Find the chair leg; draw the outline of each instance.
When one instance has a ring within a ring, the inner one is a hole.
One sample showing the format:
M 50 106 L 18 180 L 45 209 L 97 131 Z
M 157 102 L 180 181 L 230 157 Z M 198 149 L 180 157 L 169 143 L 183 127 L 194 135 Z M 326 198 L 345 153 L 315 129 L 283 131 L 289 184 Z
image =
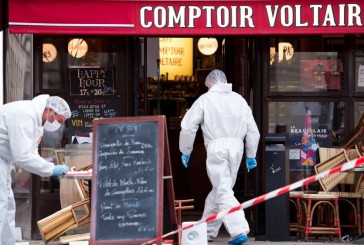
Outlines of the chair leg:
M 185 200 L 175 200 L 175 207 L 177 219 L 177 223 L 179 230 L 182 226 L 182 210 L 187 209 L 193 209 L 194 207 L 193 205 L 185 206 L 182 205 L 185 203 L 193 202 L 195 200 L 193 199 L 187 199 Z M 180 230 L 178 233 L 178 238 L 179 244 L 181 243 L 181 239 L 182 233 Z
M 330 198 L 320 199 L 316 197 L 315 199 L 307 198 L 302 198 L 301 204 L 303 208 L 306 204 L 306 211 L 304 223 L 303 232 L 304 241 L 308 241 L 309 236 L 313 236 L 317 238 L 321 234 L 328 236 L 331 241 L 335 235 L 337 236 L 339 241 L 341 241 L 341 233 L 340 224 L 339 211 L 338 198 Z M 318 213 L 322 213 L 322 217 L 319 217 Z

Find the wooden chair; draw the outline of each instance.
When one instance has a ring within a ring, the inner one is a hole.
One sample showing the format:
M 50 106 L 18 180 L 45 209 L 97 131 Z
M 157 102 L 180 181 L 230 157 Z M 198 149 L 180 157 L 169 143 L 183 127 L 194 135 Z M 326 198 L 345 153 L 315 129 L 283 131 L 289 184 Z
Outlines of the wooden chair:
M 329 235 L 331 241 L 333 238 L 333 236 L 337 236 L 338 240 L 341 241 L 341 234 L 339 212 L 338 198 L 333 195 L 307 194 L 302 194 L 300 197 L 300 206 L 302 218 L 302 225 L 298 225 L 298 235 L 306 241 L 308 240 L 309 236 Z
M 66 149 L 64 153 L 64 162 L 70 169 L 74 167 L 77 169 L 81 169 L 86 166 L 90 166 L 92 162 L 92 149 L 88 148 L 77 148 L 75 149 Z M 72 181 L 65 179 L 60 179 L 60 196 L 61 208 L 66 207 L 83 199 L 76 184 L 76 180 Z M 78 181 L 81 187 L 83 186 L 82 181 Z
M 194 202 L 194 199 L 186 199 L 182 200 L 175 200 L 175 208 L 177 216 L 177 222 L 178 226 L 181 226 L 182 224 L 182 210 L 193 209 L 194 207 L 193 205 L 189 205 L 185 206 L 186 203 L 189 203 Z
M 361 217 L 361 233 L 364 233 L 364 174 L 360 174 L 359 179 L 358 179 L 355 191 L 360 194 L 362 198 L 361 197 L 362 202 Z
M 350 190 L 350 192 L 338 191 L 332 191 L 333 188 L 337 186 L 337 184 L 348 184 L 354 186 L 355 181 L 355 177 L 354 173 L 341 173 L 332 174 L 331 177 L 323 178 L 320 182 L 321 186 L 326 193 L 335 195 L 352 207 L 355 221 L 353 227 L 359 230 L 359 234 L 363 233 L 364 215 L 360 212 L 364 212 L 364 182 L 363 185 L 363 189 L 360 187 L 363 176 L 361 175 L 357 184 L 355 190 Z M 329 148 L 324 150 L 319 148 L 320 158 L 322 163 L 321 166 L 317 165 L 315 167 L 316 174 L 325 170 L 342 164 L 343 158 L 345 155 L 347 161 L 364 155 L 364 114 L 363 112 L 358 122 L 353 131 L 352 137 L 343 145 L 342 149 L 335 149 Z M 363 203 L 360 211 L 360 200 Z M 358 217 L 361 215 L 362 218 Z
M 52 240 L 58 237 L 68 230 L 73 229 L 77 227 L 82 226 L 90 222 L 90 213 L 78 219 L 75 209 L 80 207 L 84 207 L 90 204 L 90 199 L 85 199 L 67 207 L 62 209 L 55 213 L 37 222 L 40 233 L 44 242 L 47 243 Z
M 64 233 L 71 230 L 88 225 L 90 222 L 91 209 L 89 195 L 89 190 L 87 184 L 86 185 L 82 179 L 75 179 L 73 182 L 77 189 L 80 201 L 77 202 L 39 221 L 38 222 L 38 226 L 45 244 L 46 243 L 60 236 Z M 89 233 L 82 233 L 80 234 L 75 234 L 67 236 L 61 237 L 64 241 L 72 241 L 72 239 L 77 239 L 73 241 L 78 241 L 78 239 L 85 239 Z M 71 170 L 76 171 L 81 171 L 90 169 L 93 165 L 87 165 L 78 169 L 72 166 Z
M 81 200 L 86 200 L 90 198 L 90 192 L 89 187 L 87 182 L 82 179 L 74 179 L 74 183 L 78 192 L 79 196 Z M 60 242 L 61 244 L 65 243 L 69 243 L 71 241 L 89 241 L 90 239 L 90 234 L 91 233 L 88 232 L 84 233 L 79 233 L 63 236 L 60 237 Z M 82 206 L 82 209 L 76 210 L 75 211 L 76 215 L 86 215 L 91 216 L 91 203 L 89 202 Z M 84 171 L 88 170 L 92 168 L 92 164 L 89 164 L 85 166 L 77 169 L 75 168 L 77 167 L 72 167 L 71 170 L 74 171 Z M 83 226 L 84 226 L 88 225 L 90 220 L 89 219 L 84 221 L 82 225 Z M 89 230 L 89 226 L 85 229 Z M 74 230 L 78 227 L 74 227 L 73 230 Z M 68 229 L 69 232 L 72 229 Z
M 336 173 L 319 180 L 322 189 L 327 192 L 320 192 L 316 194 L 301 194 L 295 197 L 296 202 L 298 209 L 297 215 L 298 219 L 297 228 L 298 236 L 306 240 L 312 235 L 316 236 L 321 235 L 329 235 L 331 240 L 335 234 L 340 242 L 341 240 L 341 229 L 339 211 L 339 194 L 335 193 L 327 193 L 341 182 L 348 179 L 349 173 Z M 315 166 L 315 172 L 318 174 L 339 165 L 347 162 L 349 158 L 354 159 L 358 156 L 355 150 L 345 150 L 343 149 L 335 150 L 333 156 L 320 163 Z M 355 225 L 359 230 L 360 224 L 357 219 L 358 215 L 357 211 L 358 205 L 354 205 L 353 209 L 355 214 Z
M 290 232 L 295 232 L 298 236 L 298 232 L 299 228 L 302 224 L 301 217 L 302 219 L 301 214 L 300 199 L 302 194 L 304 194 L 304 192 L 302 191 L 290 191 L 289 195 L 290 207 L 291 216 L 290 219 Z
M 76 179 L 74 180 L 75 182 L 76 188 L 80 197 L 82 200 L 88 198 L 90 198 L 90 191 L 91 191 L 88 183 L 89 182 L 82 179 Z M 92 164 L 88 164 L 88 165 L 78 168 L 73 167 L 72 170 L 75 171 L 86 171 L 92 169 Z
M 178 228 L 181 228 L 182 226 L 182 210 L 192 209 L 195 207 L 192 205 L 186 205 L 188 206 L 184 205 L 188 203 L 194 202 L 194 199 L 184 199 L 180 200 L 175 200 L 175 208 L 177 216 L 177 222 Z M 180 231 L 178 235 L 179 236 L 179 240 L 181 243 L 181 233 Z
M 329 169 L 336 167 L 345 163 L 349 161 L 349 159 L 354 159 L 358 157 L 357 151 L 354 149 L 344 150 L 346 149 L 340 149 L 337 154 L 333 153 L 333 156 L 329 158 L 322 161 L 320 156 L 320 163 L 314 166 L 316 174 L 322 173 L 323 172 Z M 341 182 L 345 182 L 345 179 L 347 179 L 349 174 L 348 172 L 337 172 L 319 180 L 319 182 L 323 190 L 327 192 L 332 190 L 335 187 Z M 319 147 L 319 151 L 322 156 L 323 154 L 323 160 L 324 158 L 323 152 L 327 150 L 327 148 L 321 149 L 321 151 Z M 337 151 L 335 148 L 334 152 Z
M 364 150 L 364 127 L 364 114 L 363 112 L 358 122 L 353 131 L 353 134 L 351 138 L 344 144 L 343 148 L 346 149 L 352 149 L 358 146 L 358 150 L 360 147 L 360 150 L 363 154 Z M 362 153 L 361 155 L 363 155 Z
M 81 241 L 89 241 L 90 239 L 90 233 L 84 233 L 82 234 L 77 234 L 65 236 L 60 237 L 59 239 L 59 243 L 62 244 L 69 244 L 70 242 Z
M 64 179 L 60 178 L 59 185 L 59 192 L 60 196 L 61 208 L 63 208 L 78 202 L 84 199 L 89 197 L 88 192 L 88 188 L 83 188 L 87 184 L 82 180 L 74 180 Z M 71 168 L 75 167 L 75 168 L 80 170 L 86 166 L 90 166 L 92 162 L 92 148 L 70 148 L 65 150 L 64 155 L 64 164 Z M 74 228 L 67 231 L 67 235 L 80 234 L 89 232 L 90 230 L 89 224 L 85 224 L 85 225 Z M 90 208 L 86 206 L 78 209 L 75 211 L 79 216 L 86 215 Z M 77 146 L 78 147 L 84 147 L 82 146 Z
M 342 187 L 350 187 L 350 191 L 343 190 L 345 188 L 341 188 L 342 190 L 332 190 L 333 186 L 323 185 L 322 184 L 322 188 L 329 191 L 320 191 L 319 194 L 326 194 L 333 195 L 339 198 L 340 206 L 340 220 L 341 228 L 352 229 L 356 235 L 361 235 L 361 224 L 362 224 L 360 216 L 361 211 L 360 203 L 363 195 L 354 190 L 355 178 L 355 173 L 353 172 L 351 173 L 340 173 L 344 176 L 338 184 Z M 334 157 L 339 154 L 345 154 L 346 162 L 360 157 L 356 149 L 345 150 L 337 148 L 319 148 L 319 155 L 320 161 L 323 165 L 330 159 Z M 326 183 L 324 180 L 322 183 Z

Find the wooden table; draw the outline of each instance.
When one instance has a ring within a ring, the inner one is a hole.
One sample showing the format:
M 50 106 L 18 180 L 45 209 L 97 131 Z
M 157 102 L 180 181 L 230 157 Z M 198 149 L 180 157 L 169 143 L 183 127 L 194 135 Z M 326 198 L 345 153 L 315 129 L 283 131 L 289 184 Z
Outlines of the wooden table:
M 67 174 L 60 176 L 59 177 L 59 178 L 64 179 L 72 179 L 70 180 L 81 179 L 86 180 L 88 182 L 89 192 L 89 197 L 91 202 L 92 183 L 92 174 L 91 174 L 87 171 L 78 171 L 81 173 L 76 173 L 78 174 L 72 172 L 68 172 Z M 88 173 L 85 173 L 86 172 Z
M 89 181 L 87 180 L 92 180 L 92 175 L 88 174 L 79 174 L 67 175 L 68 174 L 60 176 L 59 176 L 60 178 L 65 179 L 83 179 Z

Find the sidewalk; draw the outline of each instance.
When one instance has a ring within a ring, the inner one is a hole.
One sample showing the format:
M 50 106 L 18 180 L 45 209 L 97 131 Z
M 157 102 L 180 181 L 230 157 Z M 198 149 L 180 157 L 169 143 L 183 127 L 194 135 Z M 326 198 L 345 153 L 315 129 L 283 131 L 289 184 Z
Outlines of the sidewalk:
M 271 244 L 280 245 L 280 244 L 285 245 L 306 245 L 304 244 L 311 245 L 324 245 L 322 244 L 331 245 L 335 245 L 352 244 L 352 242 L 341 243 L 333 241 L 332 242 L 328 241 L 317 242 L 311 241 L 306 242 L 302 241 L 293 242 L 293 241 L 286 242 L 282 241 L 278 242 L 266 241 L 255 241 L 253 237 L 252 239 L 247 240 L 249 241 L 245 243 L 243 243 L 248 245 L 252 244 L 259 245 L 267 245 Z M 208 243 L 208 245 L 223 245 L 221 244 L 227 245 L 228 238 L 225 239 L 219 238 L 216 241 Z M 29 245 L 41 245 L 46 244 L 42 241 L 25 241 L 23 242 L 29 242 Z M 47 243 L 47 245 L 58 245 L 61 243 L 55 242 L 49 242 L 51 243 Z M 23 245 L 23 244 L 19 243 L 19 245 Z
M 257 242 L 254 237 L 249 237 L 249 241 L 243 244 L 250 245 L 267 245 L 271 244 L 278 245 L 282 244 L 283 245 L 324 245 L 322 244 L 331 245 L 336 245 L 353 244 L 357 238 L 352 237 L 352 241 L 347 242 L 339 241 L 336 235 L 331 242 L 328 236 L 322 236 L 318 238 L 310 237 L 308 241 L 296 241 L 294 236 L 292 236 L 293 241 L 261 241 L 262 237 L 261 236 Z M 221 244 L 227 245 L 230 238 L 224 227 L 222 227 L 217 238 L 213 242 L 209 242 L 208 245 L 223 245 Z M 29 243 L 29 245 L 44 245 L 45 243 L 41 240 L 34 240 L 30 241 L 24 241 Z M 56 239 L 46 244 L 48 245 L 60 245 L 61 243 Z M 199 244 L 192 243 L 186 245 L 203 245 Z M 360 244 L 364 244 L 363 240 Z M 26 244 L 18 244 L 21 245 L 28 245 Z M 342 234 L 343 237 L 346 234 Z M 178 244 L 173 244 L 176 245 Z
M 243 244 L 266 245 L 273 244 L 278 245 L 282 244 L 285 245 L 306 245 L 304 244 L 311 245 L 320 245 L 324 244 L 329 245 L 336 245 L 341 244 L 339 245 L 348 244 L 353 244 L 353 242 L 340 242 L 335 237 L 333 241 L 329 241 L 328 239 L 322 240 L 310 240 L 306 242 L 304 241 L 255 241 L 254 237 L 251 238 L 249 238 L 248 242 L 247 242 Z M 208 245 L 217 245 L 228 244 L 229 237 L 219 237 L 212 242 L 208 243 Z M 25 242 L 29 242 L 29 245 L 41 245 L 46 244 L 42 241 L 36 241 L 32 240 L 34 241 L 23 241 Z M 52 242 L 47 243 L 47 245 L 59 245 L 60 243 L 56 241 L 52 241 Z M 19 245 L 24 245 L 20 243 L 19 243 Z M 191 245 L 193 244 L 188 244 Z M 195 244 L 198 245 L 200 244 Z

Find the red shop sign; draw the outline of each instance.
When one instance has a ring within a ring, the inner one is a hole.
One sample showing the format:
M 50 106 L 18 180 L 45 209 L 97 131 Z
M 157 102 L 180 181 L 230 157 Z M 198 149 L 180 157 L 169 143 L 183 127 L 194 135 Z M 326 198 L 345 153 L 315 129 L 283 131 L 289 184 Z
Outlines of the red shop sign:
M 288 2 L 279 0 L 275 1 L 268 0 L 264 1 L 189 1 L 185 0 L 175 1 L 152 1 L 98 0 L 77 0 L 73 1 L 67 0 L 52 1 L 42 0 L 9 0 L 9 28 L 12 33 L 82 34 L 148 35 L 153 36 L 173 35 L 177 36 L 188 35 L 248 35 L 271 34 L 345 34 L 364 33 L 364 1 L 354 3 L 350 1 L 326 0 L 319 3 L 313 0 L 303 1 L 293 0 Z

